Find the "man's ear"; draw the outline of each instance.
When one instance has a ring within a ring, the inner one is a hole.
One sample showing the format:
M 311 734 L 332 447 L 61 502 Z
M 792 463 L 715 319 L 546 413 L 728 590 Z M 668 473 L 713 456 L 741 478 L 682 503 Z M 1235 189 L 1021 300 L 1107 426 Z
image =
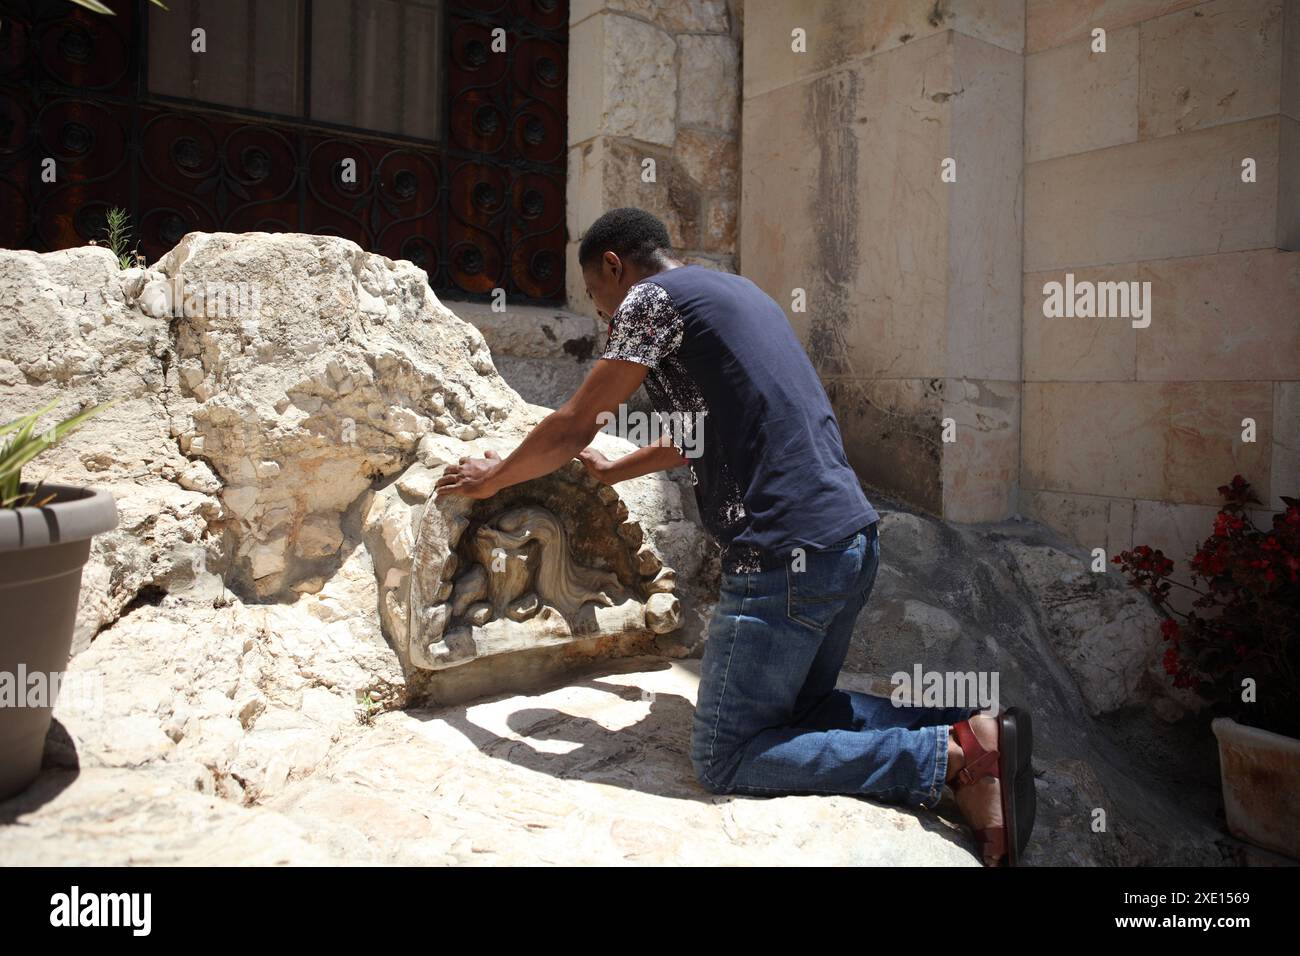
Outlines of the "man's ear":
M 605 251 L 603 255 L 603 260 L 606 271 L 615 283 L 619 283 L 623 270 L 623 264 L 617 254 L 611 251 Z

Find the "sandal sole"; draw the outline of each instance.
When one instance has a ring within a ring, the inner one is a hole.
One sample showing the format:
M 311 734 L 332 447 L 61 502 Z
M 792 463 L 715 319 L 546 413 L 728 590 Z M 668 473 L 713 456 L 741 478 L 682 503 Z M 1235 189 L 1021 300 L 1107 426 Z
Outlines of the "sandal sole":
M 1003 820 L 1007 835 L 1008 866 L 1017 866 L 1032 834 L 1036 811 L 1036 795 L 1032 765 L 1033 731 L 1031 713 L 1012 706 L 1000 716 L 1000 767 Z

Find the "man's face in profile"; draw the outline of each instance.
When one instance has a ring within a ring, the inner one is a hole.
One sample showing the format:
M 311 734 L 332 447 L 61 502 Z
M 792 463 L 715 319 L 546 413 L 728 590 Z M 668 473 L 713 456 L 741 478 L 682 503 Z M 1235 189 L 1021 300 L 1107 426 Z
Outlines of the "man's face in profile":
M 608 322 L 623 300 L 633 280 L 629 274 L 625 264 L 614 252 L 606 251 L 598 260 L 583 266 L 582 271 L 588 297 L 595 305 L 601 320 Z

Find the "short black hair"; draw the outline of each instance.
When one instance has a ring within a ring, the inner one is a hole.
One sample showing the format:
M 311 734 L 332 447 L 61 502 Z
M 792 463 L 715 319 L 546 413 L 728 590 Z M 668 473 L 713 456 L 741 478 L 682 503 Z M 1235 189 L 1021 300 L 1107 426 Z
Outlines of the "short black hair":
M 612 251 L 621 258 L 645 267 L 656 266 L 656 254 L 661 251 L 671 254 L 671 241 L 664 223 L 650 212 L 634 207 L 620 207 L 606 212 L 590 225 L 583 236 L 578 253 L 579 267 L 584 267 L 599 259 L 605 251 Z

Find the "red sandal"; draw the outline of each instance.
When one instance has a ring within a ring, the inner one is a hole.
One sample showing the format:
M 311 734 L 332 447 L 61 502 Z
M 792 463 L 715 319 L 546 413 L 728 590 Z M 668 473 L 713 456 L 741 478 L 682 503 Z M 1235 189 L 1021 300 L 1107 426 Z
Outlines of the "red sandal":
M 975 735 L 968 719 L 951 725 L 964 757 L 964 764 L 949 785 L 955 791 L 989 776 L 999 779 L 1003 823 L 995 826 L 972 829 L 983 858 L 990 853 L 997 864 L 1005 857 L 1009 866 L 1017 866 L 1031 834 L 1036 810 L 1036 801 L 1031 760 L 1032 742 L 1032 721 L 1028 712 L 1014 707 L 998 713 L 998 744 L 993 750 L 985 749 Z

